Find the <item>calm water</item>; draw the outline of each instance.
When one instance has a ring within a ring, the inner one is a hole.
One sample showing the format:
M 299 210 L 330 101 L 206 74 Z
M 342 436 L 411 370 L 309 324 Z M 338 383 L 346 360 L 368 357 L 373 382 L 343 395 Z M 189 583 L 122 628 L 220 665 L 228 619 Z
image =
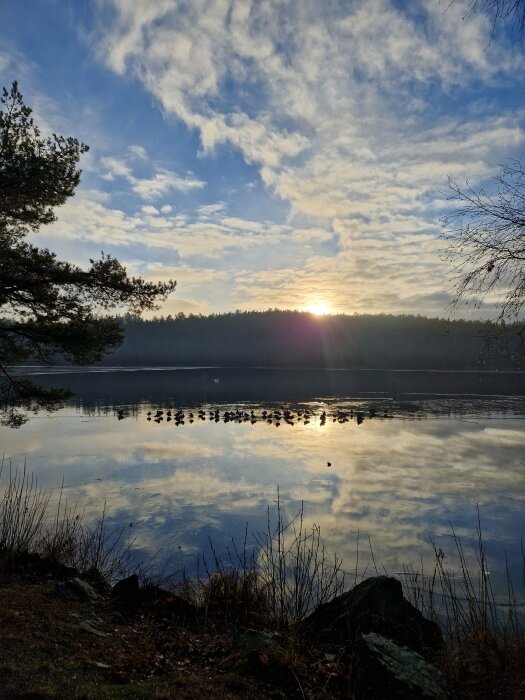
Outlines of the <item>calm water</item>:
M 182 370 L 106 370 L 93 372 L 38 370 L 38 381 L 50 385 L 71 387 L 77 395 L 57 413 L 35 415 L 19 430 L 0 428 L 0 451 L 17 465 L 25 461 L 43 486 L 56 489 L 64 479 L 68 501 L 78 502 L 88 517 L 97 517 L 106 501 L 109 520 L 121 524 L 133 523 L 132 531 L 142 555 L 171 553 L 175 565 L 191 566 L 196 552 L 207 550 L 210 537 L 221 556 L 232 537 L 241 540 L 247 521 L 252 532 L 265 529 L 267 506 L 275 501 L 278 486 L 285 513 L 292 516 L 304 500 L 307 519 L 320 525 L 330 549 L 343 557 L 348 571 L 354 568 L 358 530 L 361 566 L 372 566 L 369 538 L 377 564 L 394 573 L 406 565 L 432 562 L 430 536 L 452 557 L 451 523 L 467 545 L 474 540 L 478 505 L 496 582 L 502 573 L 505 548 L 512 568 L 518 573 L 521 561 L 520 542 L 525 533 L 525 375 L 476 373 L 202 369 Z

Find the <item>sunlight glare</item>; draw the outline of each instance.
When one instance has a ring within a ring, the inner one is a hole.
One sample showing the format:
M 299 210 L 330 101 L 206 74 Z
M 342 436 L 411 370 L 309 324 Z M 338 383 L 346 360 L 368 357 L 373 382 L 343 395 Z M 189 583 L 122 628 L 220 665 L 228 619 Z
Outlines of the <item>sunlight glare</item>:
M 315 303 L 305 307 L 305 311 L 317 315 L 322 316 L 331 314 L 331 310 L 326 304 L 322 303 Z

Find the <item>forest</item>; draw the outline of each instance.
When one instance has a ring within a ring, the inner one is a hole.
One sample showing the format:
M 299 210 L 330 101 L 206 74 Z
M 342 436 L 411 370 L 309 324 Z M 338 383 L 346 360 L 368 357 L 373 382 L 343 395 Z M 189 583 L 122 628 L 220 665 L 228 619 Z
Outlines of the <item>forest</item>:
M 517 329 L 508 329 L 503 342 L 495 343 L 487 323 L 479 321 L 450 320 L 409 315 L 341 315 L 317 316 L 308 312 L 269 310 L 262 312 L 237 312 L 204 316 L 183 314 L 146 320 L 129 315 L 122 318 L 124 341 L 120 347 L 103 359 L 102 365 L 258 367 L 294 367 L 366 369 L 444 369 L 448 370 L 519 369 L 515 355 L 507 346 L 518 338 Z

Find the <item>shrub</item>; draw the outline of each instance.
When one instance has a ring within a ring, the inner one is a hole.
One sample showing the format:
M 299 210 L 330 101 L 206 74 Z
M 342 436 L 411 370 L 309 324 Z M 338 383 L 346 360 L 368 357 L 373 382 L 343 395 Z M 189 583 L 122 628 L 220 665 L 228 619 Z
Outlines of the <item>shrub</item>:
M 49 494 L 45 491 L 39 488 L 33 474 L 29 475 L 26 471 L 26 465 L 21 469 L 17 467 L 13 468 L 10 462 L 7 469 L 3 458 L 0 464 L 0 482 L 6 470 L 8 475 L 7 485 L 0 497 L 0 552 L 3 557 L 7 557 L 32 550 L 41 533 L 43 522 L 47 513 Z
M 267 511 L 267 526 L 265 531 L 253 534 L 250 546 L 247 528 L 241 550 L 232 540 L 232 548 L 227 550 L 226 562 L 220 561 L 211 541 L 212 561 L 210 565 L 203 556 L 201 560 L 205 576 L 198 576 L 198 600 L 209 613 L 219 611 L 230 618 L 250 620 L 259 619 L 264 620 L 265 626 L 280 627 L 290 627 L 300 622 L 319 605 L 344 591 L 344 573 L 341 568 L 342 562 L 336 555 L 330 555 L 323 540 L 320 527 L 314 524 L 308 529 L 304 522 L 304 504 L 290 521 L 284 520 L 280 498 L 278 491 L 274 519 L 270 506 Z

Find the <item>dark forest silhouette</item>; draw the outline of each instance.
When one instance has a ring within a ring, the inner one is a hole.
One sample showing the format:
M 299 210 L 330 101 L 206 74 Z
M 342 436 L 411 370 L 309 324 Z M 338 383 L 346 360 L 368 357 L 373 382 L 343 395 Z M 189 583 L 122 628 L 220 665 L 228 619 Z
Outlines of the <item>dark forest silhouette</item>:
M 123 318 L 124 340 L 122 346 L 101 362 L 107 366 L 141 365 L 145 366 L 293 367 L 372 369 L 516 369 L 516 362 L 509 348 L 488 348 L 486 342 L 487 324 L 480 321 L 448 320 L 408 315 L 338 315 L 319 317 L 303 312 L 271 310 L 263 312 L 239 312 L 206 316 L 190 315 L 144 320 L 130 316 Z

